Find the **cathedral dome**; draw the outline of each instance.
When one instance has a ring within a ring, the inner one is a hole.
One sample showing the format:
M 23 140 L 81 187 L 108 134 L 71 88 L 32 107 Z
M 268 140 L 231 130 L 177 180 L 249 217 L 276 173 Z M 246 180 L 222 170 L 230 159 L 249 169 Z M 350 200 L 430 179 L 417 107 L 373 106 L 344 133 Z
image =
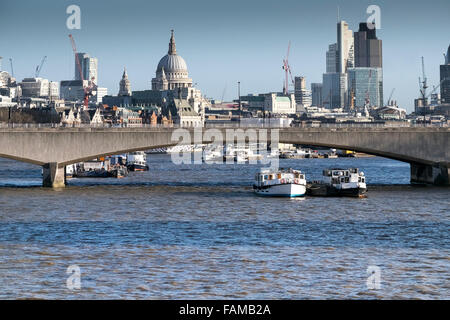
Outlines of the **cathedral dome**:
M 164 72 L 168 73 L 177 72 L 187 72 L 187 66 L 185 60 L 181 56 L 177 55 L 175 42 L 174 38 L 173 29 L 172 31 L 169 46 L 168 54 L 166 55 L 159 61 L 156 72 L 161 72 L 164 67 Z
M 180 56 L 176 54 L 167 54 L 159 61 L 156 72 L 161 72 L 163 67 L 166 73 L 175 72 L 187 72 L 187 66 L 185 60 Z
M 176 49 L 173 31 L 172 32 L 169 44 L 169 49 L 167 54 L 163 57 L 162 57 L 157 66 L 155 78 L 152 79 L 152 90 L 173 90 L 179 88 L 188 88 L 192 87 L 192 79 L 189 77 L 187 65 L 185 61 L 182 57 L 177 54 Z

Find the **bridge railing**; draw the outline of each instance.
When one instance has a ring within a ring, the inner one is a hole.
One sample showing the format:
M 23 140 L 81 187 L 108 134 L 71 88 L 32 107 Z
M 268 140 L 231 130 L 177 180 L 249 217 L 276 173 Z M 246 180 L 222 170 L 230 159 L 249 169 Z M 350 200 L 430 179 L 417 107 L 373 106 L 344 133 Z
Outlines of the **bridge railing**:
M 276 124 L 265 124 L 261 123 L 251 124 L 244 124 L 238 122 L 234 123 L 224 123 L 214 124 L 208 123 L 203 126 L 203 128 L 258 128 L 328 128 L 332 129 L 349 128 L 431 128 L 439 127 L 446 128 L 450 127 L 448 123 L 411 123 L 407 122 L 389 123 L 314 123 L 284 125 Z M 168 125 L 162 124 L 121 124 L 99 123 L 93 124 L 74 124 L 72 125 L 57 123 L 0 123 L 0 129 L 15 128 L 90 128 L 145 128 L 152 129 L 187 128 L 193 128 L 186 126 L 181 126 L 178 124 L 172 124 Z

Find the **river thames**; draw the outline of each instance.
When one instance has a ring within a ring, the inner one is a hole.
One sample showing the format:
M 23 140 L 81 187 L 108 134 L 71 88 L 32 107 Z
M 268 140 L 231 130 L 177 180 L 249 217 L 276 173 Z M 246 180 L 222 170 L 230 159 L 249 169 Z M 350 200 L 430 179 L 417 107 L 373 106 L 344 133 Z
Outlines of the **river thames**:
M 368 197 L 364 199 L 350 198 L 262 198 L 254 195 L 251 186 L 259 166 L 238 164 L 208 165 L 174 165 L 169 155 L 148 155 L 149 172 L 133 173 L 123 179 L 70 179 L 66 188 L 54 190 L 40 187 L 42 182 L 40 167 L 0 158 L 0 298 L 91 299 L 242 299 L 346 299 L 450 299 L 450 188 L 444 187 L 409 185 L 409 164 L 377 157 L 326 159 L 280 159 L 280 166 L 296 168 L 305 172 L 308 180 L 319 178 L 323 169 L 330 167 L 359 167 L 368 178 Z M 79 266 L 81 289 L 69 290 L 66 283 L 69 276 L 66 272 L 69 266 Z M 380 289 L 368 289 L 367 282 L 369 266 L 379 268 Z

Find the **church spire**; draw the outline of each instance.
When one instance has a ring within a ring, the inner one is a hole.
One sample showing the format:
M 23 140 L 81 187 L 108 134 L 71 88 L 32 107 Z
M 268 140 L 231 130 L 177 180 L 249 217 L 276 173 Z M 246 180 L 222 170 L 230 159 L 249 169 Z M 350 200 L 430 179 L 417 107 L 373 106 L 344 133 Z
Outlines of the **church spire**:
M 169 45 L 169 49 L 168 54 L 171 55 L 176 55 L 176 47 L 174 37 L 174 31 L 172 28 L 171 32 L 171 36 Z
M 122 78 L 119 84 L 119 96 L 131 96 L 131 87 L 126 70 L 125 66 Z

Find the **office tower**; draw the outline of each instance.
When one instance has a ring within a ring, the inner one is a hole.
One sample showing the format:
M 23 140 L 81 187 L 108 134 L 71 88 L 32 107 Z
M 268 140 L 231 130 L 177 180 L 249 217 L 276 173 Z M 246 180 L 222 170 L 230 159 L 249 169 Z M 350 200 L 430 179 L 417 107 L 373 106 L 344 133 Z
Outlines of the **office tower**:
M 354 96 L 354 107 L 363 107 L 367 104 L 372 107 L 379 107 L 383 106 L 383 83 L 382 68 L 367 68 L 359 67 L 357 68 L 350 68 L 347 70 L 348 76 L 348 93 Z
M 344 108 L 346 103 L 347 85 L 347 73 L 324 73 L 323 76 L 322 101 L 323 107 L 330 109 L 339 108 Z
M 295 77 L 294 82 L 294 92 L 296 103 L 301 105 L 305 107 L 311 106 L 312 101 L 311 100 L 311 91 L 307 89 L 306 88 L 306 79 L 303 77 Z
M 343 108 L 346 106 L 347 98 L 347 68 L 354 68 L 354 45 L 353 32 L 348 28 L 348 24 L 344 21 L 339 21 L 337 24 L 337 43 L 329 45 L 326 57 L 326 72 L 323 76 L 321 102 L 323 107 L 331 109 L 338 108 Z
M 19 84 L 21 88 L 22 94 L 20 94 L 24 97 L 35 98 L 47 98 L 54 99 L 59 98 L 59 82 L 52 82 L 47 79 L 39 78 L 25 78 Z
M 345 73 L 347 69 L 354 66 L 354 45 L 353 32 L 348 28 L 348 24 L 344 21 L 340 21 L 337 25 L 337 51 L 336 72 Z
M 323 86 L 322 83 L 311 83 L 311 88 L 312 102 L 312 106 L 316 106 L 321 107 L 323 106 L 322 99 L 322 90 Z
M 85 53 L 77 53 L 78 58 L 81 68 L 83 75 L 84 80 L 91 80 L 93 77 L 95 83 L 98 84 L 98 59 L 93 57 L 90 57 L 89 54 Z M 81 79 L 76 59 L 75 60 L 75 80 L 81 80 Z
M 440 66 L 440 79 L 441 83 L 440 87 L 441 97 L 441 102 L 446 104 L 450 104 L 450 47 L 449 45 L 445 59 L 445 64 L 441 65 Z
M 359 23 L 359 31 L 354 33 L 354 43 L 355 63 L 355 67 L 365 67 L 382 68 L 382 41 L 376 37 L 376 28 L 369 29 L 367 23 Z
M 335 42 L 334 44 L 330 44 L 329 47 L 328 51 L 326 53 L 326 71 L 327 73 L 331 73 L 336 72 L 337 51 L 337 45 Z

